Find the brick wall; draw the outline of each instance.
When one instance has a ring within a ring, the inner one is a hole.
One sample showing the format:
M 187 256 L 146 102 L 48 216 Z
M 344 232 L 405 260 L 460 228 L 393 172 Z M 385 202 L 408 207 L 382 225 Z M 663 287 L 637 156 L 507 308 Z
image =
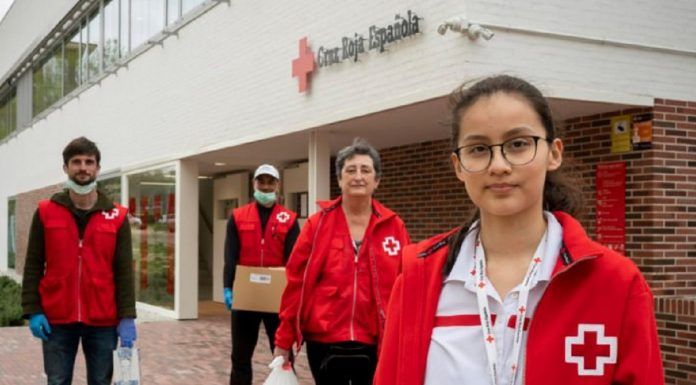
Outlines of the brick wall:
M 456 177 L 450 163 L 451 146 L 449 140 L 440 140 L 390 148 L 381 151 L 383 167 L 383 176 L 376 194 L 377 199 L 399 214 L 406 223 L 409 232 L 413 241 L 419 241 L 461 225 L 466 219 L 472 206 L 462 184 Z
M 455 176 L 449 160 L 451 147 L 448 140 L 439 140 L 389 148 L 379 150 L 383 168 L 383 175 L 374 197 L 400 215 L 405 222 L 410 235 L 414 242 L 422 240 L 460 225 L 465 221 L 472 206 L 461 183 Z M 332 159 L 331 174 L 331 196 L 335 197 L 341 194 L 335 176 L 334 159 Z
M 655 241 L 651 243 L 652 257 L 662 262 L 651 266 L 649 272 L 659 275 L 658 290 L 667 294 L 656 298 L 656 313 L 668 383 L 682 385 L 696 383 L 696 102 L 655 99 L 655 130 L 658 140 L 654 160 L 656 171 L 651 182 L 664 188 L 652 190 L 645 203 L 651 205 L 653 226 L 645 233 L 652 234 L 651 230 L 663 230 L 654 233 Z
M 15 270 L 20 276 L 23 272 L 26 256 L 28 237 L 32 219 L 35 211 L 40 200 L 49 198 L 52 194 L 61 190 L 63 184 L 59 184 L 50 186 L 16 195 L 16 244 L 17 248 L 16 259 L 16 265 Z
M 636 109 L 574 119 L 567 122 L 564 135 L 567 153 L 574 159 L 577 172 L 582 177 L 588 210 L 582 220 L 589 233 L 594 236 L 594 186 L 595 164 L 619 161 L 626 161 L 626 218 L 627 254 L 637 263 L 649 281 L 656 295 L 696 295 L 696 264 L 690 260 L 696 256 L 696 248 L 692 247 L 696 240 L 696 150 L 696 103 L 669 101 L 657 99 L 654 109 Z M 653 146 L 650 150 L 635 151 L 619 154 L 610 154 L 610 119 L 614 116 L 637 113 L 654 112 Z
M 664 366 L 668 384 L 687 385 L 696 383 L 696 302 L 693 297 L 663 297 L 655 298 L 655 308 Z
M 650 268 L 644 270 L 644 266 L 651 266 L 656 261 L 650 258 L 655 254 L 645 248 L 645 243 L 654 241 L 645 231 L 646 226 L 653 226 L 650 214 L 645 213 L 651 208 L 643 204 L 643 198 L 648 194 L 654 194 L 651 190 L 663 187 L 652 183 L 654 169 L 653 164 L 654 151 L 634 151 L 616 154 L 610 153 L 611 143 L 610 133 L 611 127 L 611 118 L 621 115 L 651 112 L 652 108 L 617 111 L 603 114 L 575 118 L 565 122 L 559 133 L 565 144 L 565 153 L 573 176 L 579 179 L 586 202 L 585 213 L 580 219 L 590 236 L 595 238 L 595 172 L 597 164 L 622 161 L 626 163 L 626 254 L 634 259 L 644 272 L 650 273 Z M 651 276 L 647 278 L 653 281 L 655 277 Z

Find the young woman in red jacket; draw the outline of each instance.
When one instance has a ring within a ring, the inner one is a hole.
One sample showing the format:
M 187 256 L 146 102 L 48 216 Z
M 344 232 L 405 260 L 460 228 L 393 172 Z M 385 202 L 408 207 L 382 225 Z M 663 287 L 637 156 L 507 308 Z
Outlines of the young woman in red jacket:
M 393 288 L 375 385 L 431 385 L 559 385 L 662 385 L 664 381 L 651 292 L 632 260 L 590 240 L 572 214 L 577 213 L 582 196 L 559 176 L 564 143 L 556 136 L 549 107 L 539 90 L 522 79 L 496 75 L 453 93 L 452 160 L 455 172 L 477 209 L 476 217 L 460 228 L 405 248 L 402 272 Z
M 304 338 L 307 342 L 307 354 L 313 377 L 318 385 L 368 385 L 372 383 L 377 359 L 377 346 L 382 334 L 388 300 L 401 263 L 401 250 L 410 241 L 404 223 L 397 215 L 372 197 L 381 177 L 381 164 L 378 152 L 364 140 L 356 139 L 353 144 L 339 151 L 336 160 L 337 177 L 342 194 L 336 200 L 320 203 L 321 210 L 310 217 L 303 227 L 286 267 L 287 285 L 282 298 L 280 313 L 281 322 L 275 337 L 275 355 L 285 357 L 287 363 L 293 344 L 299 350 Z

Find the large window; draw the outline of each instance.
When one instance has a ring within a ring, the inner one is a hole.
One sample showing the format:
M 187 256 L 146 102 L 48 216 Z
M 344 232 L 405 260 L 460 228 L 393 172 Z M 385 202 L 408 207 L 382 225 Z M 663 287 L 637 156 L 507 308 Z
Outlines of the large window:
M 80 85 L 80 29 L 76 28 L 71 33 L 69 37 L 64 41 L 63 80 L 63 96 L 69 93 Z
M 121 176 L 113 177 L 107 179 L 103 179 L 98 181 L 98 186 L 99 190 L 105 194 L 111 201 L 117 203 L 121 204 Z
M 16 129 L 16 88 L 13 88 L 4 95 L 0 96 L 0 141 Z
M 175 198 L 176 174 L 174 166 L 155 170 L 128 176 L 128 202 L 133 240 L 133 252 L 135 263 L 136 296 L 138 301 L 171 309 L 174 309 L 175 265 Z
M 204 2 L 201 0 L 182 0 L 182 13 L 185 14 L 189 12 L 199 5 Z
M 140 0 L 131 0 L 131 31 L 132 47 L 138 46 L 144 43 L 152 36 L 163 30 L 164 24 L 164 1 Z
M 88 79 L 95 79 L 101 72 L 101 61 L 100 56 L 101 52 L 100 39 L 100 19 L 98 10 L 95 10 L 89 17 L 87 25 L 88 38 L 87 43 L 87 55 Z
M 179 7 L 180 5 L 179 0 L 166 0 L 167 2 L 167 23 L 168 25 L 172 24 L 178 20 L 179 18 Z
M 58 44 L 42 62 L 34 69 L 33 76 L 33 116 L 35 116 L 60 99 L 63 95 L 63 44 Z
M 107 68 L 115 64 L 120 57 L 119 36 L 119 0 L 110 0 L 104 2 L 104 45 L 103 49 L 104 55 L 104 67 Z
M 100 76 L 103 70 L 115 66 L 120 58 L 127 56 L 130 52 L 164 29 L 166 25 L 170 25 L 178 21 L 180 17 L 200 5 L 205 0 L 100 0 L 72 28 L 66 31 L 67 35 L 42 58 L 39 65 L 34 68 L 33 79 L 33 116 L 37 115 L 69 93 L 83 84 Z M 0 139 L 9 133 L 2 120 L 6 113 L 0 109 Z M 3 102 L 0 97 L 0 108 Z
M 121 25 L 119 38 L 120 48 L 120 53 L 121 57 L 125 57 L 129 53 L 131 49 L 130 40 L 130 14 L 129 1 L 125 0 L 120 0 L 120 7 L 121 19 L 120 17 Z
M 89 50 L 88 24 L 86 19 L 83 19 L 80 23 L 80 84 L 86 83 L 89 78 L 88 74 Z
M 7 248 L 8 252 L 8 268 L 15 269 L 16 253 L 16 201 L 13 197 L 8 200 L 8 232 L 7 236 L 8 242 Z

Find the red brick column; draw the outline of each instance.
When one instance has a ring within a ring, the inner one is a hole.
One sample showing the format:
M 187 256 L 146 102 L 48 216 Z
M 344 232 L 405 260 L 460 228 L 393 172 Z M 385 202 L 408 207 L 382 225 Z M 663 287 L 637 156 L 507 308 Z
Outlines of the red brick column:
M 50 198 L 55 193 L 62 190 L 62 183 L 57 185 L 49 186 L 16 195 L 16 248 L 17 246 L 15 271 L 21 275 L 25 266 L 28 238 L 29 232 L 33 216 L 38 206 L 39 201 Z
M 656 286 L 663 295 L 656 298 L 656 312 L 668 384 L 684 385 L 696 383 L 696 102 L 655 99 L 655 133 L 659 142 L 654 159 L 656 173 L 653 183 L 663 187 L 646 198 L 652 207 L 653 226 L 645 230 L 656 238 L 651 247 L 652 257 L 662 262 L 652 265 L 659 281 Z

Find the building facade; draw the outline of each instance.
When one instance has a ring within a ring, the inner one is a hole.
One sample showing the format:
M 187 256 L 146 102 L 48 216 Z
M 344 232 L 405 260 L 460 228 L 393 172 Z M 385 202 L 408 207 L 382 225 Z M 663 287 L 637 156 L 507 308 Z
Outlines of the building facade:
M 570 171 L 583 186 L 587 206 L 582 220 L 592 237 L 623 250 L 641 269 L 653 289 L 667 376 L 671 384 L 696 383 L 696 125 L 696 4 L 687 0 L 668 2 L 647 1 L 583 2 L 541 0 L 333 2 L 329 1 L 135 0 L 16 0 L 0 24 L 0 239 L 0 272 L 21 276 L 26 234 L 36 203 L 62 187 L 61 150 L 70 139 L 84 135 L 98 143 L 103 155 L 100 187 L 130 209 L 139 309 L 181 319 L 196 318 L 198 300 L 222 300 L 222 250 L 225 221 L 231 209 L 249 201 L 250 173 L 259 163 L 272 162 L 282 170 L 284 202 L 305 216 L 316 210 L 313 202 L 337 194 L 331 156 L 357 136 L 365 137 L 383 153 L 384 173 L 377 197 L 403 217 L 414 239 L 420 240 L 460 224 L 470 208 L 464 190 L 450 169 L 448 94 L 463 82 L 499 73 L 517 75 L 534 83 L 549 97 L 565 146 Z

